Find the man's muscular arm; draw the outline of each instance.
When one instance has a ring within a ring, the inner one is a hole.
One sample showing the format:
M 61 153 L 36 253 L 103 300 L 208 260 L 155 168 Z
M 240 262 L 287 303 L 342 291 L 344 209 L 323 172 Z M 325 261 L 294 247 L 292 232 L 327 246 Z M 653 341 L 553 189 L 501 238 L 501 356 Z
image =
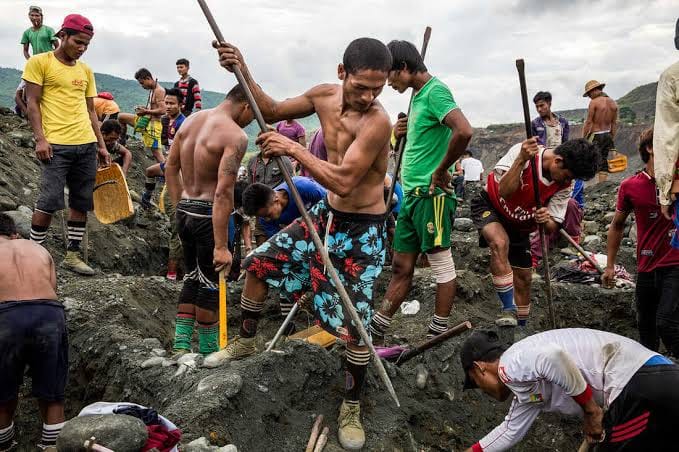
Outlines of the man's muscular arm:
M 539 150 L 536 137 L 532 137 L 522 143 L 521 150 L 518 157 L 514 161 L 512 165 L 508 171 L 500 176 L 499 187 L 499 193 L 504 199 L 510 196 L 521 187 L 521 176 L 525 163 L 535 156 Z M 498 174 L 496 173 L 495 177 L 497 178 Z
M 173 205 L 176 206 L 180 200 L 183 189 L 183 185 L 180 173 L 181 166 L 180 157 L 181 149 L 183 142 L 183 137 L 184 133 L 181 128 L 177 133 L 171 146 L 165 168 L 165 176 L 168 194 Z
M 328 190 L 341 197 L 347 197 L 360 182 L 373 164 L 375 160 L 386 147 L 390 138 L 391 126 L 388 116 L 374 113 L 375 117 L 368 119 L 369 123 L 360 130 L 352 144 L 348 148 L 341 163 L 337 165 L 319 159 L 311 154 L 301 145 L 275 132 L 271 132 L 261 135 L 258 139 L 258 143 L 263 143 L 266 156 L 278 156 L 287 155 L 299 161 L 316 181 Z
M 240 164 L 247 148 L 247 138 L 243 133 L 235 143 L 229 143 L 225 148 L 219 165 L 217 186 L 215 192 L 212 221 L 215 246 L 214 249 L 214 262 L 215 266 L 218 271 L 225 267 L 228 269 L 231 263 L 232 257 L 228 249 L 228 228 L 229 218 L 233 210 L 233 197 L 234 187 L 237 179 L 237 175 Z
M 611 124 L 611 137 L 614 138 L 616 137 L 618 127 L 619 113 L 617 103 L 613 102 L 612 100 L 613 110 L 613 118 Z
M 448 170 L 463 153 L 471 139 L 473 131 L 471 126 L 466 118 L 460 109 L 456 108 L 448 113 L 442 122 L 454 132 L 449 143 L 447 151 L 444 157 L 437 168 L 432 175 L 431 185 L 429 190 L 431 194 L 437 186 L 446 191 L 450 191 L 449 183 L 451 178 L 450 174 Z
M 583 126 L 583 138 L 587 139 L 591 132 L 593 127 L 596 110 L 597 109 L 596 105 L 597 103 L 593 100 L 589 104 L 587 117 Z
M 243 59 L 242 55 L 236 47 L 227 43 L 219 44 L 214 40 L 213 45 L 218 51 L 220 65 L 232 72 L 232 65 L 240 67 L 241 71 L 266 122 L 271 123 L 283 120 L 300 118 L 308 116 L 316 112 L 312 99 L 317 95 L 328 90 L 328 85 L 320 85 L 313 88 L 301 95 L 281 101 L 276 101 L 263 91 L 261 87 L 256 83 Z

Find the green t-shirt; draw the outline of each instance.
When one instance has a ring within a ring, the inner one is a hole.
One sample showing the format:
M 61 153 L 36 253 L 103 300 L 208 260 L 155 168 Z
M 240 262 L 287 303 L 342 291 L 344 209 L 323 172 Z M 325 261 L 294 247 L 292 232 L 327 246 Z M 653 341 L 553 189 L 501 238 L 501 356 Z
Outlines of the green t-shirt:
M 57 40 L 53 29 L 44 25 L 35 32 L 33 28 L 29 28 L 23 33 L 20 44 L 30 43 L 32 50 L 32 55 L 36 55 L 50 51 L 54 49 L 52 43 Z
M 447 114 L 458 107 L 448 87 L 436 77 L 432 77 L 417 93 L 412 100 L 408 122 L 406 147 L 404 151 L 402 175 L 404 194 L 418 187 L 430 187 L 431 175 L 440 163 L 447 151 L 452 132 L 452 130 L 442 123 Z

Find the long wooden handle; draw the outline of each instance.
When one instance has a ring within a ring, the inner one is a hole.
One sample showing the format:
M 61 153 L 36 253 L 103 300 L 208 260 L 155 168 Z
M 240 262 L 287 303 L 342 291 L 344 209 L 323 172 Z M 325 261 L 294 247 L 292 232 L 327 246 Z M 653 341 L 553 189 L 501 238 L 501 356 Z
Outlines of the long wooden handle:
M 404 148 L 405 148 L 406 139 L 405 135 L 397 140 L 395 148 L 396 152 L 396 164 L 394 169 L 392 181 L 387 198 L 387 217 L 391 211 L 390 204 L 394 194 L 395 186 L 399 173 L 402 162 Z M 427 26 L 425 30 L 420 54 L 424 60 L 427 50 L 432 30 L 430 26 Z M 414 89 L 411 93 L 410 101 L 408 105 L 408 116 L 410 113 L 413 98 L 415 95 Z
M 316 419 L 313 425 L 309 439 L 306 447 L 305 452 L 313 452 L 319 435 L 321 430 L 321 425 L 323 421 L 324 417 L 322 414 L 319 414 Z
M 396 364 L 400 365 L 423 353 L 425 351 L 434 347 L 451 338 L 459 335 L 473 328 L 470 321 L 465 321 L 443 333 L 436 336 L 422 344 L 402 353 L 397 359 Z
M 381 379 L 396 405 L 400 408 L 400 403 L 390 379 L 361 320 L 329 256 L 328 252 L 316 231 L 315 226 L 304 206 L 305 205 L 288 171 L 282 163 L 280 157 L 274 157 L 289 188 L 294 200 L 307 227 L 316 248 L 320 254 L 324 265 L 338 293 L 344 308 L 349 315 L 348 321 L 352 321 L 360 336 L 362 342 L 368 346 L 374 359 L 372 360 Z M 232 69 L 245 94 L 262 133 L 269 131 L 267 125 L 241 70 L 238 66 L 233 66 Z M 217 39 L 221 43 L 225 43 L 224 38 L 211 13 L 205 0 L 197 0 Z
M 221 350 L 228 345 L 228 327 L 227 322 L 228 318 L 227 313 L 227 286 L 225 276 L 226 269 L 219 270 L 219 346 Z

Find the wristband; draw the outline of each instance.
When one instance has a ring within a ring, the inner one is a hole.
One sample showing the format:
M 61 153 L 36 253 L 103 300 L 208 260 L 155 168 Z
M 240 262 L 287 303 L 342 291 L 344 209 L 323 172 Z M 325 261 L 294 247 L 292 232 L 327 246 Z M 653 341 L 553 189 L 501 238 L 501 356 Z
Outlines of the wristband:
M 483 450 L 479 442 L 476 442 L 471 448 L 473 452 L 483 452 Z
M 588 383 L 585 390 L 580 394 L 576 396 L 573 396 L 574 401 L 583 408 L 592 398 L 593 396 L 593 393 L 590 385 Z

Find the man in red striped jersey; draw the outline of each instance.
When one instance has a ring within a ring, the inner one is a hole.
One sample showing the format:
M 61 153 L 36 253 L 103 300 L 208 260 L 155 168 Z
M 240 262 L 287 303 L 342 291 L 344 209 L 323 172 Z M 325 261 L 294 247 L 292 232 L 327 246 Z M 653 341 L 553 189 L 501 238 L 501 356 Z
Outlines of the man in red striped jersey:
M 190 64 L 188 60 L 184 58 L 180 58 L 176 62 L 177 71 L 180 77 L 179 81 L 175 82 L 174 87 L 180 90 L 183 96 L 183 101 L 181 111 L 187 117 L 195 110 L 202 110 L 202 100 L 200 87 L 198 81 L 189 75 L 189 70 Z

